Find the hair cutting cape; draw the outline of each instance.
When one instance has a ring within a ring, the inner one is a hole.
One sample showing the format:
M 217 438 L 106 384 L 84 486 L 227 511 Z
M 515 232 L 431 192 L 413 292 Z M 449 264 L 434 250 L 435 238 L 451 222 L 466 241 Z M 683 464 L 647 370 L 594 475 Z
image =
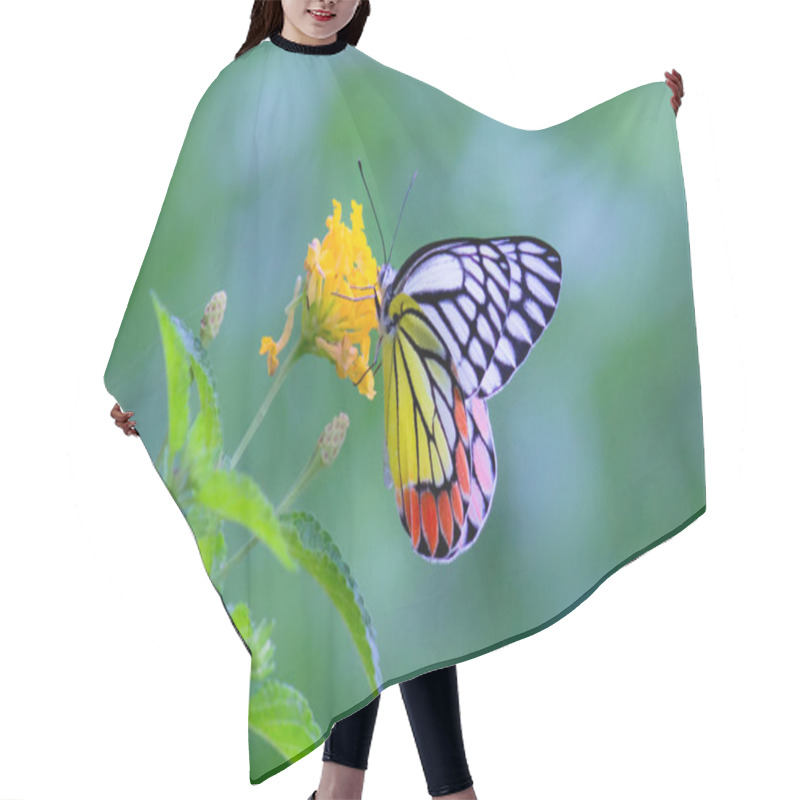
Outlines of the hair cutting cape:
M 298 46 L 273 36 L 225 67 L 202 97 L 193 115 L 155 230 L 119 329 L 104 378 L 107 389 L 137 420 L 142 442 L 197 541 L 197 568 L 206 570 L 252 660 L 249 723 L 250 782 L 261 782 L 324 743 L 334 722 L 363 707 L 387 686 L 493 650 L 544 629 L 573 609 L 619 568 L 684 528 L 705 511 L 703 428 L 686 207 L 670 88 L 660 81 L 634 89 L 551 128 L 529 132 L 494 121 L 427 84 L 384 66 L 350 45 Z

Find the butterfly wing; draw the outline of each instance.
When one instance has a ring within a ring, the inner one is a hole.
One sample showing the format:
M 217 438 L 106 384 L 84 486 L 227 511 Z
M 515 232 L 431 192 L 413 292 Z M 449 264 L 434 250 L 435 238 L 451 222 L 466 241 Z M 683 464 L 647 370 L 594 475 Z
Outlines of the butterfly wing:
M 472 471 L 470 437 L 470 422 L 462 391 L 456 379 L 451 358 L 443 341 L 412 298 L 402 294 L 393 296 L 387 311 L 395 323 L 392 332 L 384 337 L 383 350 L 386 451 L 398 512 L 416 552 L 427 559 L 435 561 L 447 560 L 458 553 L 468 524 L 467 513 L 472 491 Z
M 501 389 L 511 378 L 551 320 L 557 305 L 561 281 L 561 261 L 558 252 L 541 240 L 520 236 L 485 240 L 460 238 L 440 241 L 419 249 L 406 261 L 384 293 L 384 328 L 390 331 L 383 344 L 387 471 L 384 478 L 394 486 L 398 513 L 416 552 L 431 561 L 451 561 L 475 543 L 487 518 L 496 486 L 497 462 L 486 399 Z
M 524 236 L 510 236 L 491 239 L 459 238 L 444 240 L 420 248 L 410 256 L 398 273 L 393 288 L 396 293 L 403 292 L 413 297 L 445 343 L 456 365 L 460 384 L 465 396 L 470 397 L 476 393 L 487 399 L 503 387 L 522 363 L 551 320 L 558 302 L 562 273 L 560 256 L 550 245 L 536 238 Z
M 467 550 L 474 544 L 483 528 L 491 506 L 497 478 L 497 462 L 486 402 L 482 398 L 475 396 L 464 401 L 468 423 L 471 460 L 470 493 L 466 516 L 459 536 L 454 542 L 449 552 L 444 555 L 442 561 L 450 561 Z
M 491 506 L 497 479 L 497 461 L 486 401 L 478 396 L 466 399 L 470 436 L 470 449 L 472 469 L 470 485 L 470 496 L 464 536 L 460 538 L 455 556 L 461 553 L 474 544 L 483 527 Z

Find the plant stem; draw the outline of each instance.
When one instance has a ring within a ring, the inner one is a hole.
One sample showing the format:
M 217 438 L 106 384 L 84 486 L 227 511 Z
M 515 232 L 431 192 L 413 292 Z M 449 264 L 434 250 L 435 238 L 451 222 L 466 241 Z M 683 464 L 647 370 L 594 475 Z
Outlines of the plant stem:
M 319 447 L 316 447 L 306 465 L 292 486 L 277 507 L 275 511 L 276 516 L 280 516 L 286 508 L 290 506 L 305 487 L 305 486 L 317 473 L 323 466 L 319 451 Z
M 294 500 L 304 487 L 316 474 L 322 468 L 322 462 L 319 451 L 316 447 L 311 457 L 293 485 L 274 511 L 275 518 L 279 518 L 284 511 Z M 223 564 L 213 578 L 214 583 L 223 581 L 231 569 L 250 552 L 260 539 L 255 535 L 251 535 L 250 539 L 232 556 Z
M 253 436 L 260 425 L 280 387 L 287 375 L 290 368 L 304 351 L 304 341 L 300 339 L 278 369 L 271 386 L 259 410 L 256 414 L 242 440 L 231 458 L 230 469 L 234 469 Z
M 220 568 L 212 577 L 212 582 L 215 586 L 222 583 L 232 567 L 240 561 L 255 545 L 258 539 L 255 535 L 252 535 L 248 542 L 237 551 L 233 556 L 226 560 Z

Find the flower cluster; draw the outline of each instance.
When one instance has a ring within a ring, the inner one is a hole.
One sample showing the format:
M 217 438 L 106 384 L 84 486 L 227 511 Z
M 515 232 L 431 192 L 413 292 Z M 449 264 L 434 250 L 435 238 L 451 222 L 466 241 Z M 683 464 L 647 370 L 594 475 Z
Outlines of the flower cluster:
M 351 201 L 350 228 L 341 221 L 341 204 L 333 198 L 334 213 L 325 220 L 329 231 L 321 242 L 315 237 L 310 245 L 305 263 L 304 299 L 301 324 L 301 342 L 306 345 L 307 351 L 330 359 L 335 364 L 339 378 L 348 378 L 357 385 L 360 393 L 372 400 L 375 395 L 374 376 L 369 366 L 370 332 L 378 327 L 374 297 L 378 271 L 378 265 L 370 250 L 363 228 L 362 205 Z M 279 353 L 288 341 L 293 322 L 294 300 L 287 308 L 287 324 L 278 342 L 270 337 L 263 337 L 260 353 L 269 355 L 268 367 L 271 375 L 277 369 Z

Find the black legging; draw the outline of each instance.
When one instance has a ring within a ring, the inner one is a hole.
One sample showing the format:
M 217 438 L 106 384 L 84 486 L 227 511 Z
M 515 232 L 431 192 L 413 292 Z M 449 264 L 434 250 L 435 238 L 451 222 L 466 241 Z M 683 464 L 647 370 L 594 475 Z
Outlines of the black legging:
M 451 666 L 431 671 L 399 684 L 431 796 L 440 796 L 466 789 L 473 785 L 466 759 L 461 729 L 456 666 Z M 380 698 L 379 694 L 372 702 L 353 714 L 335 723 L 323 749 L 323 761 L 329 761 L 364 770 L 366 769 Z

